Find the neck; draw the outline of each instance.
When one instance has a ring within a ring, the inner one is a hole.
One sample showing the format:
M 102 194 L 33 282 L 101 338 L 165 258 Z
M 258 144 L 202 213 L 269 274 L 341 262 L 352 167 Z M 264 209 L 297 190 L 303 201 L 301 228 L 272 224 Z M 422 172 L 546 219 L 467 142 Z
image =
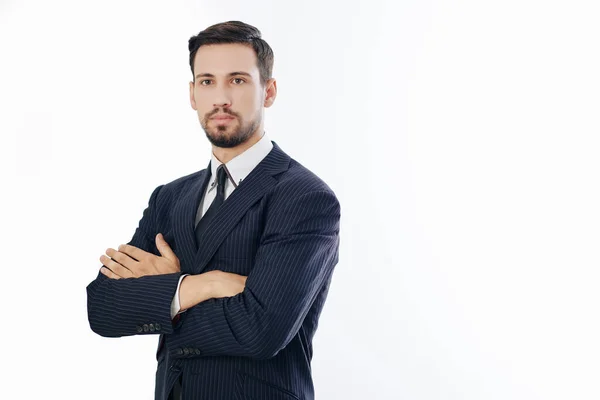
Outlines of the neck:
M 246 142 L 242 143 L 237 146 L 230 148 L 223 148 L 212 145 L 212 151 L 214 155 L 221 163 L 225 164 L 235 157 L 242 153 L 259 141 L 263 137 L 264 131 L 261 125 L 255 132 Z

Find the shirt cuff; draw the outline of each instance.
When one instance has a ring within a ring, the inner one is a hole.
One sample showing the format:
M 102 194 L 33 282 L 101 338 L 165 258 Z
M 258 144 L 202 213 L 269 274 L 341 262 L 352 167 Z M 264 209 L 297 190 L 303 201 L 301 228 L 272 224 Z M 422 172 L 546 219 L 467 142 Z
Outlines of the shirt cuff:
M 179 291 L 181 283 L 184 277 L 189 275 L 191 274 L 182 274 L 178 282 L 177 288 L 175 294 L 171 303 L 171 319 L 173 319 L 180 311 L 180 306 Z

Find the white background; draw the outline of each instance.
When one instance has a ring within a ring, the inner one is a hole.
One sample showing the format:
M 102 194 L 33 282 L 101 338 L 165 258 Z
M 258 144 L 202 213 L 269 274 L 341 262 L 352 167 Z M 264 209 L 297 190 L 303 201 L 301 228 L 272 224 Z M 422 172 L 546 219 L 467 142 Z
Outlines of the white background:
M 151 399 L 154 392 L 156 336 L 109 339 L 95 335 L 88 326 L 85 287 L 97 275 L 100 254 L 130 240 L 154 187 L 206 167 L 211 150 L 188 99 L 189 69 L 187 39 L 217 21 L 240 20 L 257 26 L 274 50 L 279 93 L 274 106 L 266 111 L 266 129 L 283 150 L 323 178 L 337 194 L 342 206 L 341 257 L 314 342 L 313 375 L 318 399 L 600 399 L 599 240 L 600 102 L 599 11 L 595 1 L 416 1 L 228 1 L 1 1 L 0 6 L 0 86 L 2 269 L 2 398 Z

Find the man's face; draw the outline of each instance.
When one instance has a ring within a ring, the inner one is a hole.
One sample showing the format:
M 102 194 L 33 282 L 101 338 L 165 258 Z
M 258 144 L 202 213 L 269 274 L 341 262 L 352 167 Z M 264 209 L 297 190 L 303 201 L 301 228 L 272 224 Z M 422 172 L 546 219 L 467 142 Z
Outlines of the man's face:
M 195 55 L 194 66 L 195 82 L 190 82 L 190 99 L 192 107 L 197 112 L 200 123 L 211 143 L 217 147 L 228 148 L 234 147 L 248 140 L 257 130 L 261 126 L 263 115 L 263 107 L 271 104 L 265 104 L 265 90 L 260 83 L 260 75 L 257 64 L 257 58 L 252 48 L 241 44 L 217 44 L 201 46 Z

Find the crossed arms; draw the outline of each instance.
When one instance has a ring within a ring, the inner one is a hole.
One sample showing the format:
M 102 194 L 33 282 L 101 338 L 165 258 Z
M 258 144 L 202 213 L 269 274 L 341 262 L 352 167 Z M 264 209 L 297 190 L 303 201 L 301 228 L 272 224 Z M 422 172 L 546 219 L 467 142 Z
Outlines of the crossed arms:
M 160 238 L 150 239 L 156 198 L 160 186 L 153 193 L 138 227 L 131 241 L 117 250 L 111 249 L 107 253 L 114 261 L 102 258 L 104 265 L 113 271 L 99 272 L 97 278 L 87 287 L 88 299 L 88 316 L 92 330 L 103 336 L 114 337 L 147 333 L 138 331 L 139 324 L 152 324 L 161 328 L 149 333 L 164 333 L 170 348 L 194 347 L 202 351 L 195 356 L 225 355 L 270 358 L 277 354 L 296 334 L 317 295 L 330 278 L 338 259 L 340 206 L 335 196 L 331 191 L 319 190 L 295 196 L 294 200 L 274 202 L 257 251 L 253 268 L 248 278 L 216 270 L 183 278 L 180 290 L 181 307 L 188 310 L 177 324 L 171 323 L 170 306 L 181 272 L 175 255 L 165 241 L 161 250 Z M 160 252 L 160 257 L 153 254 Z
M 161 233 L 155 237 L 157 250 L 161 253 L 160 257 L 131 245 L 125 244 L 120 245 L 117 250 L 108 247 L 105 254 L 99 257 L 104 266 L 99 269 L 102 274 L 111 279 L 136 278 L 149 275 L 158 275 L 181 272 L 179 259 L 164 239 Z M 231 297 L 243 291 L 247 277 L 241 275 L 215 270 L 200 274 L 185 276 L 182 281 L 179 296 L 181 310 L 185 310 L 203 301 L 213 298 Z

